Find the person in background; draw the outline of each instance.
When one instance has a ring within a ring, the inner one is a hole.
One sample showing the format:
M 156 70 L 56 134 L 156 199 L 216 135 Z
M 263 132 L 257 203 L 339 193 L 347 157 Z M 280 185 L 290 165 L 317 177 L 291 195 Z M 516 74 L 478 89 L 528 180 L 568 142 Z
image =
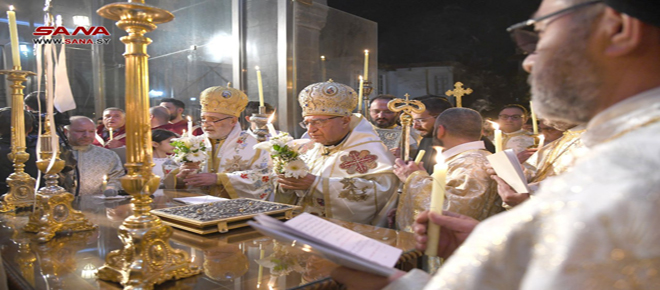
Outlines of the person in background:
M 125 121 L 125 110 L 115 107 L 111 107 L 104 110 L 103 115 L 103 125 L 96 128 L 96 133 L 98 137 L 94 139 L 93 145 L 111 149 L 125 146 L 126 142 Z
M 160 102 L 160 106 L 167 108 L 169 112 L 170 116 L 169 122 L 171 126 L 169 129 L 179 135 L 182 135 L 184 130 L 187 130 L 187 120 L 182 117 L 182 115 L 185 109 L 185 104 L 180 100 L 172 98 L 163 98 Z
M 165 179 L 166 175 L 179 166 L 171 160 L 168 156 L 174 153 L 174 147 L 170 144 L 172 139 L 180 137 L 177 134 L 171 131 L 162 129 L 154 129 L 152 132 L 152 138 L 153 160 L 154 165 L 152 172 L 156 175 L 161 177 L 161 184 Z

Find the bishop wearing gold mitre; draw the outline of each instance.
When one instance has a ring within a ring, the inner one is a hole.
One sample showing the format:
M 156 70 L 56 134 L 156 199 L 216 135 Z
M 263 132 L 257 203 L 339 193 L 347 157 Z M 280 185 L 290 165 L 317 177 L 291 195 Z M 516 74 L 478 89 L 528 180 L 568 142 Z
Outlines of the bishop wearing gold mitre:
M 330 81 L 309 85 L 300 92 L 298 99 L 302 109 L 303 120 L 300 125 L 307 129 L 309 140 L 294 140 L 294 144 L 303 144 L 296 147 L 310 170 L 306 176 L 298 179 L 279 176 L 276 200 L 288 203 L 301 205 L 305 211 L 319 216 L 366 224 L 372 222 L 391 196 L 397 190 L 398 180 L 391 170 L 395 159 L 387 149 L 367 119 L 357 114 L 351 114 L 358 102 L 356 92 L 351 87 Z
M 177 185 L 181 186 L 200 187 L 207 189 L 210 195 L 228 198 L 245 197 L 259 199 L 265 199 L 273 192 L 272 173 L 272 163 L 268 152 L 253 148 L 258 142 L 254 137 L 247 133 L 242 131 L 238 122 L 238 118 L 247 105 L 248 99 L 244 93 L 234 88 L 217 86 L 208 88 L 202 92 L 200 97 L 201 107 L 201 121 L 202 129 L 210 144 L 209 157 L 201 166 L 201 173 L 195 173 L 200 167 L 190 164 L 183 164 L 176 173 Z
M 483 220 L 502 211 L 502 201 L 497 192 L 497 183 L 491 179 L 487 166 L 487 156 L 491 154 L 480 139 L 481 135 L 482 119 L 478 112 L 467 108 L 451 108 L 444 111 L 437 117 L 434 129 L 436 142 L 444 148 L 441 154 L 447 164 L 446 191 L 443 209 L 471 217 L 478 220 Z M 396 224 L 398 229 L 411 232 L 413 223 L 417 215 L 430 208 L 432 185 L 433 181 L 422 165 L 416 164 L 411 161 L 404 163 L 401 159 L 397 159 L 395 172 L 404 183 L 403 190 L 399 200 L 396 215 Z

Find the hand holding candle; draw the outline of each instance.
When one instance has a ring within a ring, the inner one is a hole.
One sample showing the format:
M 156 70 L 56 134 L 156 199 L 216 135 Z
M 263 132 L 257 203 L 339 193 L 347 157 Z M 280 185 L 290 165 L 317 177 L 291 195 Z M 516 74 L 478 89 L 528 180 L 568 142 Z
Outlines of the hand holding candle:
M 19 47 L 18 34 L 16 22 L 16 18 L 13 5 L 10 5 L 9 8 L 10 9 L 7 13 L 9 27 L 11 47 L 12 56 L 13 64 L 14 68 L 19 70 L 21 69 L 20 58 Z
M 430 212 L 442 214 L 445 194 L 447 166 L 441 152 L 441 147 L 434 147 L 437 151 L 436 158 L 436 164 L 433 171 L 432 177 L 433 181 L 432 186 L 432 191 L 430 208 Z M 440 234 L 440 226 L 429 221 L 427 233 L 428 238 L 427 247 L 425 254 L 431 257 L 436 257 Z
M 258 66 L 255 67 L 255 68 L 257 72 L 258 88 L 259 98 L 260 106 L 264 106 L 263 86 L 263 85 L 261 72 Z

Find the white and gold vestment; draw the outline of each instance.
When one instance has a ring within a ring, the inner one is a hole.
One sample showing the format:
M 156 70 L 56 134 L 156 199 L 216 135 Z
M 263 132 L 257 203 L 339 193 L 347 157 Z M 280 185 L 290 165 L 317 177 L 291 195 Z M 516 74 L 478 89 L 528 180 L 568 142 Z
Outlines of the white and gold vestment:
M 73 146 L 72 152 L 76 160 L 79 174 L 79 195 L 98 195 L 102 194 L 104 190 L 102 181 L 105 175 L 107 178 L 107 188 L 121 190 L 121 185 L 119 181 L 119 177 L 123 176 L 125 172 L 118 155 L 114 152 L 105 148 L 91 145 L 85 146 Z
M 218 175 L 217 184 L 208 188 L 209 194 L 222 197 L 231 198 L 237 198 L 242 197 L 260 199 L 265 199 L 272 194 L 274 188 L 272 179 L 274 176 L 272 172 L 272 163 L 268 152 L 260 149 L 253 148 L 258 142 L 255 137 L 241 130 L 240 126 L 237 122 L 234 127 L 225 140 L 210 140 L 212 145 L 212 151 L 209 152 L 209 158 L 203 166 L 202 172 L 209 173 L 215 173 Z
M 580 138 L 585 131 L 585 125 L 579 125 L 564 132 L 562 137 L 546 145 L 530 157 L 523 165 L 524 170 L 528 183 L 535 184 L 540 182 L 549 177 L 559 175 L 569 170 L 574 164 L 578 157 L 584 155 L 586 150 Z
M 389 128 L 381 128 L 374 126 L 374 129 L 379 136 L 381 140 L 385 145 L 389 149 L 400 147 L 401 138 L 402 132 L 402 127 L 396 124 Z M 409 138 L 410 149 L 417 149 L 418 145 L 418 139 L 421 139 L 417 131 L 411 128 Z
M 435 275 L 424 289 L 656 289 L 660 283 L 660 232 L 657 225 L 660 220 L 660 180 L 657 170 L 660 166 L 660 116 L 660 87 L 619 102 L 594 117 L 587 126 L 587 130 L 582 136 L 582 141 L 589 151 L 579 159 L 569 173 L 545 179 L 535 197 L 505 213 L 497 215 L 481 223 L 458 250 L 449 258 L 439 273 Z M 416 271 L 390 285 L 390 289 L 410 289 L 411 283 L 423 281 L 423 275 Z
M 350 125 L 351 131 L 343 142 L 335 146 L 327 146 L 309 141 L 300 147 L 301 157 L 310 168 L 310 173 L 318 177 L 309 190 L 299 191 L 278 189 L 276 200 L 287 203 L 302 205 L 304 211 L 316 214 L 320 216 L 354 222 L 367 224 L 371 222 L 385 205 L 398 186 L 398 180 L 392 170 L 394 158 L 384 145 L 369 122 L 360 115 L 352 115 Z
M 446 181 L 446 192 L 443 209 L 472 217 L 478 220 L 482 220 L 503 210 L 501 206 L 502 202 L 497 192 L 497 185 L 490 177 L 485 166 L 487 162 L 486 156 L 492 154 L 486 150 L 482 141 L 475 141 L 462 144 L 445 151 L 442 154 L 448 166 Z M 422 212 L 429 209 L 431 198 L 432 179 L 426 171 L 417 171 L 410 175 L 404 184 L 397 208 L 396 219 L 397 229 L 412 232 L 412 225 L 417 215 Z
M 523 129 L 510 133 L 502 132 L 502 138 L 503 150 L 509 149 L 513 149 L 513 151 L 517 154 L 534 145 L 534 139 L 533 135 L 529 132 Z

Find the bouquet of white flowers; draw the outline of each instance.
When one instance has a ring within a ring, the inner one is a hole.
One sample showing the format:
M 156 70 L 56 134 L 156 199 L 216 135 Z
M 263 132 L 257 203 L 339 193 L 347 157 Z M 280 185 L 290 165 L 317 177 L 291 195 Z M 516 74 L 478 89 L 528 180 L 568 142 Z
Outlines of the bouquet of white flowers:
M 294 139 L 287 133 L 281 133 L 267 141 L 262 142 L 254 146 L 255 149 L 261 149 L 270 152 L 271 157 L 274 164 L 274 172 L 277 174 L 282 174 L 288 178 L 301 178 L 306 176 L 309 170 L 305 162 L 300 159 L 299 154 L 296 150 L 290 147 L 288 143 Z
M 178 163 L 191 162 L 200 162 L 205 161 L 208 157 L 206 139 L 207 138 L 203 135 L 199 136 L 186 136 L 178 138 L 172 139 L 171 145 L 174 147 L 174 154 L 170 157 Z

